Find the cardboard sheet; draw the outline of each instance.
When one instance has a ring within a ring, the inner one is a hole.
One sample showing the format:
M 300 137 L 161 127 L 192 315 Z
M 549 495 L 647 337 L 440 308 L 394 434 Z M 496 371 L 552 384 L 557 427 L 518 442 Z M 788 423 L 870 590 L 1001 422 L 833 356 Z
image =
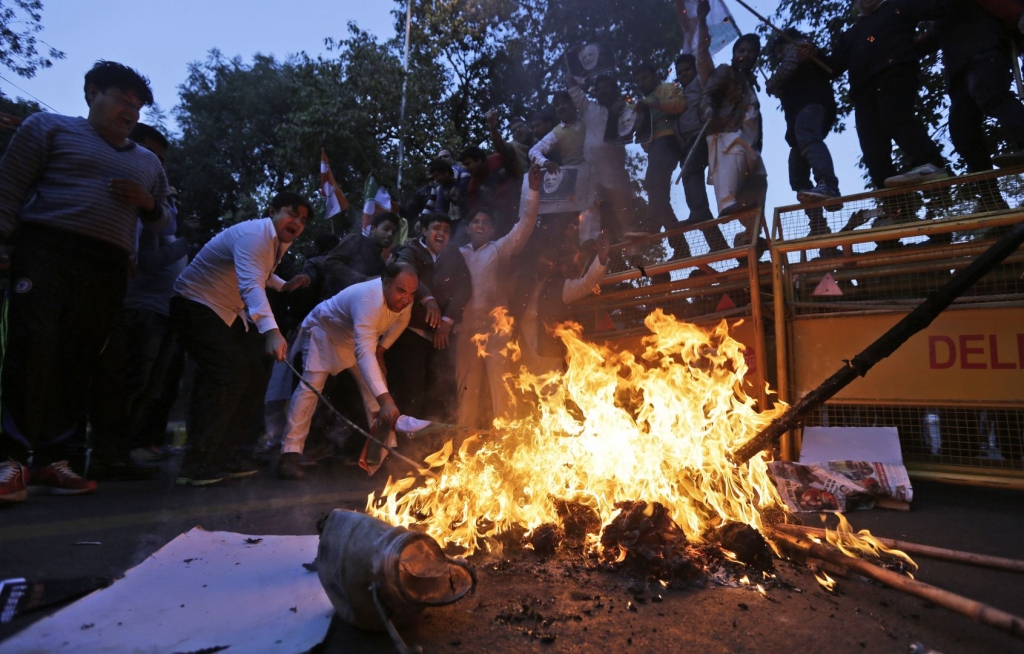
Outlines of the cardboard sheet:
M 898 433 L 896 427 L 877 427 L 863 428 L 841 427 L 806 427 L 803 432 L 803 436 L 800 455 L 800 463 L 813 463 L 833 461 L 863 461 L 888 464 L 903 464 Z
M 334 612 L 316 574 L 301 566 L 316 559 L 318 536 L 252 536 L 228 532 L 208 532 L 196 527 L 163 547 L 111 586 L 91 594 L 7 640 L 0 648 L 4 653 L 49 652 L 186 652 L 227 646 L 231 652 L 305 652 L 324 640 Z

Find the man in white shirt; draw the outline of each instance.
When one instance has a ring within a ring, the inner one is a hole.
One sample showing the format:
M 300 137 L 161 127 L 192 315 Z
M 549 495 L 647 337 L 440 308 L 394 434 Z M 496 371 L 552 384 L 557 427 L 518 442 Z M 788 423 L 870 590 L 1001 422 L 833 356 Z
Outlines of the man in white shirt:
M 206 244 L 175 282 L 170 314 L 186 350 L 198 366 L 188 416 L 189 449 L 177 481 L 178 485 L 209 485 L 228 478 L 249 476 L 257 470 L 250 461 L 236 455 L 238 447 L 244 445 L 247 437 L 257 435 L 262 414 L 260 407 L 269 377 L 271 357 L 283 362 L 288 346 L 277 325 L 266 292 L 267 287 L 287 292 L 308 283 L 308 278 L 300 275 L 287 284 L 273 273 L 292 242 L 301 234 L 313 208 L 306 198 L 287 191 L 270 200 L 269 218 L 247 221 L 229 227 Z
M 382 276 L 352 285 L 317 306 L 302 323 L 296 346 L 303 356 L 303 379 L 318 392 L 322 391 L 329 377 L 350 368 L 357 381 L 372 432 L 384 439 L 400 414 L 385 383 L 383 355 L 409 324 L 412 304 L 419 282 L 416 269 L 407 263 L 393 262 L 387 265 Z M 277 473 L 279 478 L 298 481 L 304 477 L 299 461 L 317 403 L 317 393 L 301 382 L 292 395 Z
M 470 243 L 459 249 L 468 267 L 472 284 L 472 293 L 463 315 L 463 322 L 457 334 L 456 355 L 456 373 L 458 396 L 458 424 L 471 428 L 488 427 L 490 421 L 482 424 L 481 400 L 485 391 L 485 381 L 490 393 L 493 417 L 505 416 L 511 400 L 502 377 L 512 369 L 501 351 L 507 344 L 507 339 L 493 333 L 490 314 L 497 307 L 508 307 L 508 290 L 504 281 L 508 279 L 510 259 L 523 249 L 533 232 L 537 222 L 542 172 L 540 165 L 533 165 L 528 173 L 529 191 L 519 220 L 508 234 L 497 241 L 491 240 L 495 232 L 494 220 L 484 209 L 470 215 L 469 230 Z M 488 334 L 485 357 L 480 355 L 472 339 L 476 334 Z

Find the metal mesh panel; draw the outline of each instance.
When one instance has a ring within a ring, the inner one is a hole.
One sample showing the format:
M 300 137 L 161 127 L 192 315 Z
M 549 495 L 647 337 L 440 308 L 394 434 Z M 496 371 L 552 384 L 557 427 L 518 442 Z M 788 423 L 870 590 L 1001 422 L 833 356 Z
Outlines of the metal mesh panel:
M 734 270 L 731 274 L 717 275 L 694 268 L 682 271 L 679 281 L 659 283 L 637 287 L 634 280 L 602 287 L 602 295 L 573 304 L 573 319 L 583 325 L 586 333 L 599 335 L 603 332 L 627 332 L 644 329 L 643 320 L 655 309 L 659 308 L 681 320 L 698 323 L 715 322 L 724 318 L 733 319 L 751 315 L 751 295 L 748 275 L 737 278 L 739 271 Z M 767 302 L 766 294 L 770 293 L 770 268 L 763 264 L 759 270 L 762 281 L 762 302 Z M 766 304 L 764 311 L 771 311 Z
M 685 260 L 747 245 L 751 242 L 751 231 L 757 217 L 756 212 L 747 212 L 736 216 L 703 223 L 698 226 L 685 225 L 670 231 L 614 245 L 609 257 L 608 274 L 613 275 L 660 266 L 662 270 L 692 270 L 693 266 L 685 264 Z M 734 257 L 725 257 L 706 265 L 715 272 L 722 272 L 735 268 L 737 263 Z M 767 259 L 766 252 L 762 258 Z
M 1024 409 L 1000 409 L 952 406 L 891 406 L 828 404 L 807 416 L 804 424 L 808 426 L 849 427 L 867 427 L 892 426 L 898 429 L 903 455 L 906 462 L 963 466 L 985 470 L 1024 471 Z
M 927 256 L 913 256 L 909 254 L 895 254 L 889 259 L 872 261 L 872 267 L 865 267 L 862 262 L 838 260 L 833 269 L 798 272 L 799 265 L 791 266 L 789 278 L 792 286 L 790 307 L 795 315 L 854 311 L 909 310 L 921 303 L 927 296 L 947 282 L 954 273 L 970 264 L 974 256 L 958 256 L 964 248 L 976 255 L 979 250 L 953 244 L 933 251 Z M 954 306 L 979 306 L 994 303 L 1024 302 L 1024 250 L 1021 250 L 986 275 L 955 302 Z M 841 296 L 814 295 L 826 273 L 833 278 L 842 292 Z
M 786 241 L 832 233 L 871 229 L 894 224 L 912 224 L 918 221 L 952 219 L 967 215 L 1009 212 L 1021 206 L 1024 196 L 1024 173 L 1008 174 L 995 172 L 950 179 L 917 187 L 912 190 L 891 190 L 856 195 L 807 205 L 782 207 L 777 210 L 774 237 Z M 975 239 L 977 234 L 969 230 L 964 232 L 955 232 L 952 237 L 953 242 Z M 877 245 L 872 242 L 854 245 L 854 252 L 866 252 L 876 249 Z M 808 259 L 823 255 L 834 255 L 833 250 L 823 253 L 816 249 L 805 252 Z M 923 238 L 902 238 L 903 243 L 920 242 Z

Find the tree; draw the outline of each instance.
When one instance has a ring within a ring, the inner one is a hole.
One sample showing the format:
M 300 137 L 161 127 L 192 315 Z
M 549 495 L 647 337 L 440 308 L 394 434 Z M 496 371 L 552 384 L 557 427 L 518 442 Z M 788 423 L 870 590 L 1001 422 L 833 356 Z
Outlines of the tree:
M 33 77 L 39 68 L 51 68 L 54 59 L 64 59 L 65 53 L 50 46 L 35 36 L 43 30 L 42 21 L 43 3 L 39 0 L 0 0 L 0 63 L 18 75 L 27 78 Z M 38 48 L 39 43 L 45 47 L 45 54 L 41 53 Z
M 320 148 L 327 150 L 335 177 L 353 206 L 348 216 L 336 217 L 330 226 L 314 217 L 297 247 L 301 252 L 323 230 L 345 232 L 354 224 L 364 200 L 361 195 L 364 180 L 372 171 L 385 186 L 394 184 L 399 133 L 398 122 L 403 74 L 397 38 L 381 42 L 350 24 L 348 39 L 328 42 L 329 51 L 338 56 L 313 59 L 302 53 L 282 61 L 258 54 L 247 64 L 239 57 L 228 59 L 214 49 L 205 61 L 191 64 L 186 82 L 180 87 L 180 101 L 174 112 L 183 133 L 171 159 L 171 181 L 180 188 L 183 214 L 196 214 L 208 231 L 217 231 L 236 221 L 255 217 L 273 194 L 288 189 L 314 198 L 319 192 Z M 444 93 L 444 71 L 432 60 L 417 61 L 416 72 L 409 77 L 406 130 L 410 169 L 423 170 L 439 135 L 434 126 L 444 123 L 440 106 Z M 406 188 L 414 188 L 419 175 L 413 174 Z

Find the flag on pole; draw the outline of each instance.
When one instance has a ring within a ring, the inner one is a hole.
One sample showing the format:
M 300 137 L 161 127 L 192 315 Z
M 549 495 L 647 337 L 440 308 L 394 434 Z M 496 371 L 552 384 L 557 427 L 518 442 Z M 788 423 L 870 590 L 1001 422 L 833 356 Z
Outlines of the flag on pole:
M 321 155 L 320 172 L 321 194 L 326 200 L 326 206 L 325 219 L 329 219 L 345 210 L 349 208 L 349 203 L 340 189 L 333 176 L 325 150 L 321 149 Z
M 710 13 L 707 18 L 711 41 L 709 49 L 711 56 L 716 54 L 741 35 L 740 31 L 723 0 L 710 0 Z M 682 52 L 689 54 L 696 54 L 699 42 L 698 24 L 700 20 L 697 13 L 698 0 L 675 0 L 680 24 L 683 32 L 684 40 Z
M 364 188 L 364 204 L 363 213 L 371 215 L 375 215 L 376 209 L 374 205 L 378 205 L 386 211 L 391 211 L 391 198 L 386 188 L 379 185 L 374 174 L 371 173 L 367 178 Z

